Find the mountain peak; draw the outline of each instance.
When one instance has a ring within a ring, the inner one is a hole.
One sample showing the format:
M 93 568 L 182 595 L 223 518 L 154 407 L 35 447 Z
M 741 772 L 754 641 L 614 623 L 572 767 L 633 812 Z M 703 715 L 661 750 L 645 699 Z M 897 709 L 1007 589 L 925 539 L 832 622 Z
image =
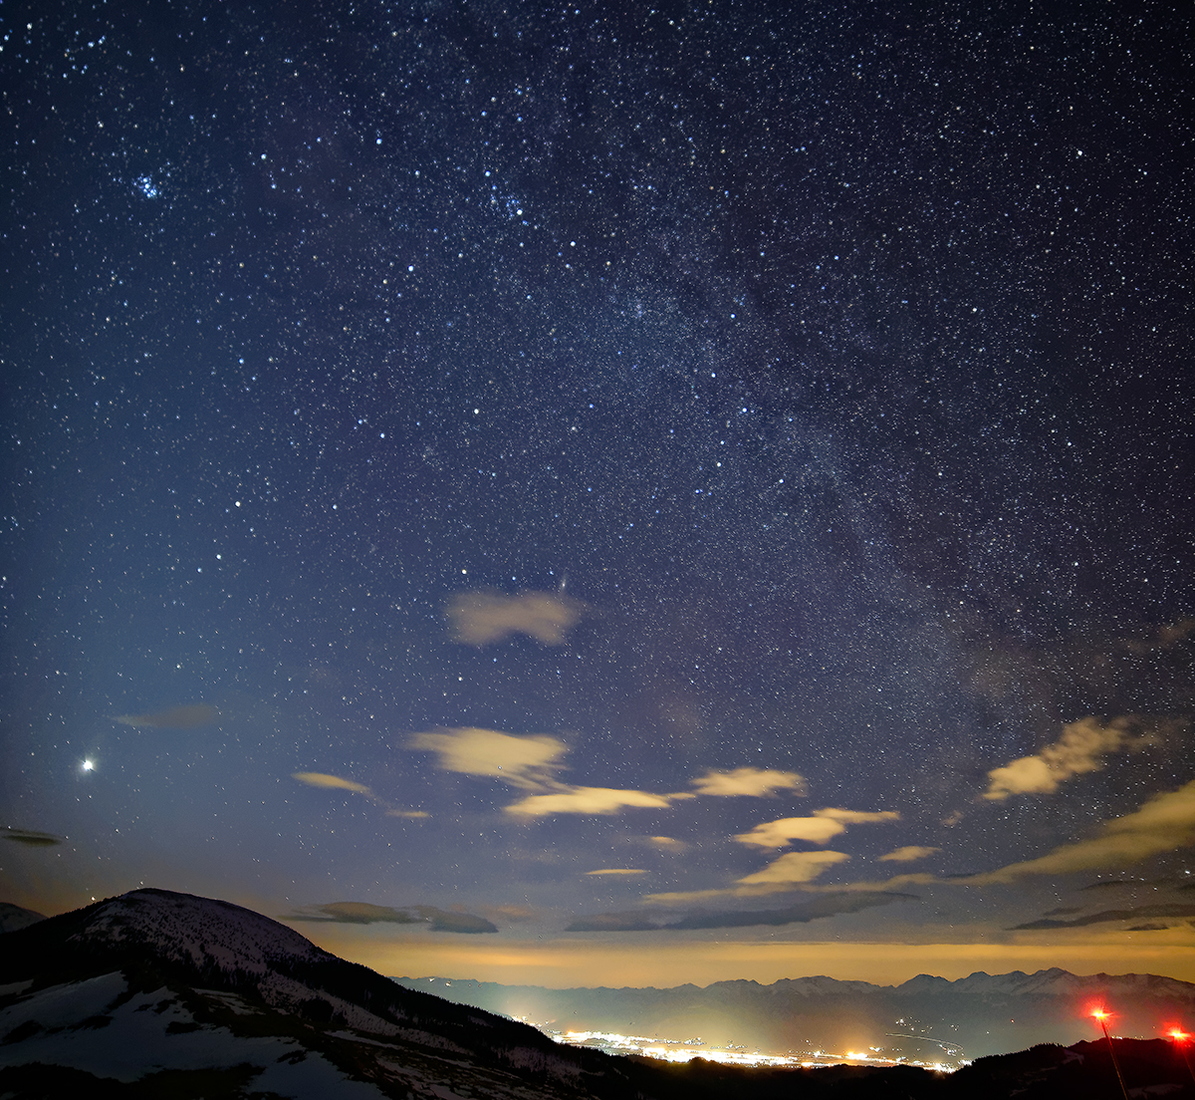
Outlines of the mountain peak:
M 68 943 L 150 947 L 159 955 L 199 967 L 264 973 L 271 965 L 285 958 L 318 961 L 333 958 L 301 935 L 279 922 L 231 903 L 158 889 L 146 888 L 110 898 L 71 915 L 84 918 L 68 937 Z

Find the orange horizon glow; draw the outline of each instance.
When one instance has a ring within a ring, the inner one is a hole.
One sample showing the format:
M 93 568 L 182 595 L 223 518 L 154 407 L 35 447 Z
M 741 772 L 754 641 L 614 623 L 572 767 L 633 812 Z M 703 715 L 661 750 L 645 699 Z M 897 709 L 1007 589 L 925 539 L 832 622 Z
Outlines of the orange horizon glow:
M 384 974 L 417 977 L 431 976 L 561 988 L 616 986 L 667 988 L 687 983 L 704 986 L 718 981 L 748 979 L 768 985 L 778 979 L 820 974 L 840 980 L 859 980 L 893 986 L 924 973 L 956 981 L 980 970 L 993 975 L 1019 970 L 1029 973 L 1056 965 L 1079 975 L 1095 974 L 1107 963 L 1107 946 L 1102 943 L 1059 945 L 959 943 L 901 944 L 853 941 L 827 942 L 765 943 L 743 939 L 670 941 L 631 933 L 624 938 L 566 939 L 559 937 L 479 942 L 479 937 L 460 938 L 426 933 L 394 933 L 380 927 L 296 923 L 294 927 L 326 950 Z M 1151 948 L 1125 951 L 1125 971 L 1164 972 L 1180 980 L 1195 981 L 1195 957 Z

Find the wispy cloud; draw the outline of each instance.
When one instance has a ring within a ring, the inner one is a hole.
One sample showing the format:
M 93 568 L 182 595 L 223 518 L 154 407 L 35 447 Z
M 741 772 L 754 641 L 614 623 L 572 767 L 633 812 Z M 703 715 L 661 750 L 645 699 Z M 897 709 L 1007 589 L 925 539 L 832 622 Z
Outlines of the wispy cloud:
M 636 876 L 649 873 L 646 869 L 603 868 L 584 872 L 584 874 L 590 876 Z
M 1142 732 L 1144 721 L 1134 716 L 1125 716 L 1105 722 L 1094 715 L 1063 726 L 1062 735 L 1058 741 L 1041 749 L 1038 753 L 1015 760 L 988 773 L 989 786 L 982 797 L 989 800 L 1003 800 L 1012 795 L 1029 793 L 1046 794 L 1054 792 L 1065 781 L 1075 776 L 1102 769 L 1104 755 L 1123 749 L 1132 749 L 1151 743 L 1153 736 Z
M 545 735 L 518 736 L 491 729 L 472 727 L 457 727 L 416 734 L 407 744 L 412 749 L 435 752 L 439 757 L 439 767 L 443 770 L 498 779 L 513 786 L 533 790 L 558 786 L 551 774 L 560 767 L 568 746 L 556 738 Z
M 1195 843 L 1195 780 L 1182 787 L 1151 798 L 1137 811 L 1101 824 L 1098 834 L 1090 839 L 1060 846 L 1043 856 L 956 881 L 974 884 L 1011 882 L 1030 875 L 1061 874 L 1078 871 L 1117 870 L 1155 855 Z
M 361 902 L 336 902 L 322 905 L 309 906 L 287 915 L 281 919 L 292 921 L 357 924 L 392 923 L 405 925 L 424 924 L 431 930 L 464 933 L 490 933 L 498 931 L 497 927 L 484 918 L 463 912 L 442 910 L 436 907 L 420 905 L 398 908 Z
M 794 905 L 768 910 L 748 910 L 691 914 L 665 926 L 669 929 L 706 929 L 768 925 L 777 926 L 795 923 L 806 923 L 819 919 L 856 912 L 905 900 L 919 900 L 915 895 L 875 891 L 877 892 L 828 893 Z
M 876 858 L 880 861 L 907 862 L 915 861 L 936 853 L 942 849 L 928 846 L 911 845 L 898 848 Z
M 1156 903 L 1123 909 L 1109 910 L 1065 920 L 1061 920 L 1047 917 L 1017 925 L 1012 930 L 1037 930 L 1082 927 L 1096 924 L 1153 918 L 1170 918 L 1177 919 L 1195 917 L 1195 903 Z
M 505 808 L 507 813 L 530 817 L 538 817 L 565 813 L 603 815 L 613 815 L 627 808 L 669 809 L 675 800 L 694 797 L 688 794 L 657 794 L 644 791 L 597 787 L 571 787 L 553 793 L 532 795 Z
M 690 912 L 673 921 L 660 921 L 651 913 L 640 910 L 607 913 L 575 918 L 565 930 L 575 932 L 598 931 L 677 931 L 762 926 L 778 926 L 809 922 L 908 900 L 919 900 L 915 895 L 893 892 L 873 891 L 828 893 L 784 907 L 758 910 L 699 910 Z
M 395 807 L 375 793 L 370 787 L 355 781 L 331 774 L 312 772 L 292 773 L 292 778 L 306 785 L 326 789 L 339 789 L 359 794 L 382 807 L 386 816 L 401 818 L 418 819 L 431 817 L 426 811 L 410 810 Z
M 643 842 L 662 851 L 681 852 L 688 850 L 689 844 L 676 838 L 665 836 L 653 836 L 643 838 Z
M 455 595 L 447 606 L 446 613 L 452 624 L 454 637 L 465 644 L 482 646 L 516 633 L 526 634 L 547 645 L 563 645 L 567 632 L 581 619 L 585 604 L 558 594 L 543 592 L 522 592 L 513 596 L 491 591 L 474 591 Z
M 749 832 L 737 835 L 733 838 L 741 844 L 763 848 L 775 848 L 788 846 L 794 840 L 823 844 L 844 832 L 849 825 L 894 821 L 899 820 L 900 815 L 893 811 L 869 812 L 830 808 L 813 811 L 811 816 L 784 818 L 758 825 Z
M 740 884 L 747 886 L 785 886 L 813 881 L 830 867 L 850 859 L 848 854 L 830 850 L 785 853 L 761 870 L 735 880 Z
M 633 808 L 668 809 L 676 802 L 698 797 L 690 792 L 657 793 L 642 790 L 565 784 L 556 779 L 554 773 L 564 767 L 563 759 L 569 748 L 559 739 L 546 735 L 514 735 L 491 729 L 464 726 L 415 734 L 408 743 L 408 748 L 434 752 L 439 756 L 438 766 L 443 770 L 496 779 L 531 793 L 504 808 L 506 813 L 527 819 L 562 814 L 612 815 Z
M 65 838 L 54 834 L 5 826 L 0 829 L 0 838 L 9 840 L 30 847 L 40 847 L 57 845 L 63 842 Z
M 485 775 L 516 787 L 540 789 L 546 786 L 558 786 L 551 774 L 563 765 L 562 758 L 569 750 L 562 740 L 544 735 L 518 736 L 498 730 L 487 730 L 474 726 L 459 726 L 451 729 L 416 734 L 407 744 L 409 748 L 433 752 L 440 756 L 440 767 L 447 772 L 458 772 L 465 775 Z
M 716 796 L 745 796 L 762 797 L 772 795 L 781 790 L 788 790 L 798 795 L 807 795 L 807 784 L 805 779 L 795 772 L 749 767 L 742 767 L 729 771 L 710 770 L 702 777 L 691 783 L 698 794 Z
M 372 797 L 372 791 L 368 786 L 345 778 L 329 774 L 313 772 L 299 772 L 292 775 L 295 780 L 310 786 L 332 789 L 342 789 Z
M 220 713 L 216 707 L 206 704 L 186 704 L 147 714 L 115 716 L 112 720 L 136 728 L 152 728 L 191 729 L 214 723 L 219 719 Z
M 657 931 L 662 926 L 642 911 L 627 911 L 625 912 L 614 912 L 574 918 L 565 928 L 565 932 L 614 932 Z

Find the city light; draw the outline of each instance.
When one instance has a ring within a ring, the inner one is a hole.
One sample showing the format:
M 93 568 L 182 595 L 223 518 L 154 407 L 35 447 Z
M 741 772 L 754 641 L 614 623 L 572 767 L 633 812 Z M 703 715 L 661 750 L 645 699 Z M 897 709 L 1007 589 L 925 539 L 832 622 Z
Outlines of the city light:
M 960 1058 L 950 1061 L 933 1061 L 905 1058 L 894 1052 L 886 1053 L 879 1048 L 832 1053 L 822 1050 L 781 1053 L 768 1053 L 739 1046 L 708 1046 L 701 1038 L 665 1039 L 589 1030 L 572 1030 L 561 1032 L 541 1026 L 542 1030 L 557 1042 L 569 1045 L 593 1047 L 614 1055 L 636 1055 L 672 1062 L 687 1062 L 695 1058 L 728 1065 L 766 1067 L 801 1067 L 806 1069 L 847 1063 L 857 1065 L 910 1065 L 940 1072 L 953 1072 L 969 1061 Z

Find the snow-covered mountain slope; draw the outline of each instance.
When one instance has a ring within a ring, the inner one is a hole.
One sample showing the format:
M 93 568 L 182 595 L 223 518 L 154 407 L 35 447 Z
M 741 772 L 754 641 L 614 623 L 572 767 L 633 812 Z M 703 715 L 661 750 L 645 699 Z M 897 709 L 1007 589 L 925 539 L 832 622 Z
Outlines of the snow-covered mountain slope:
M 44 919 L 44 915 L 10 903 L 0 902 L 0 933 L 15 931 Z
M 616 1061 L 594 1052 L 560 1047 L 532 1027 L 401 988 L 364 967 L 336 958 L 276 921 L 227 903 L 156 890 L 138 890 L 0 937 L 0 1095 L 39 1095 L 20 1091 L 24 1080 L 62 1079 L 47 1095 L 84 1094 L 96 1081 L 142 1082 L 153 1091 L 161 1074 L 213 1074 L 212 1095 L 344 1096 L 447 1097 L 454 1094 L 529 1100 L 618 1096 Z

